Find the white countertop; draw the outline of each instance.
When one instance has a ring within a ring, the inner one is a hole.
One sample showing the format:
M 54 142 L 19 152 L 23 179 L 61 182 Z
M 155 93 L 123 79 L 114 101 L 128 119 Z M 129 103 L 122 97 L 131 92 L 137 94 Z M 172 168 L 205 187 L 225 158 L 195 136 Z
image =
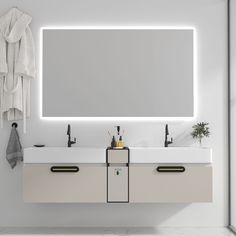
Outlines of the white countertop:
M 130 163 L 197 163 L 212 163 L 212 150 L 209 148 L 179 147 L 166 147 L 168 148 L 160 147 L 130 147 Z M 106 163 L 106 148 L 84 147 L 45 147 L 39 148 L 34 147 L 30 148 L 24 148 L 24 163 Z
M 25 148 L 24 151 L 24 163 L 106 163 L 106 149 L 104 148 L 93 148 L 69 147 L 71 148 L 65 147 L 45 147 L 39 148 L 33 147 L 31 148 Z
M 209 148 L 205 148 L 185 147 L 166 147 L 168 148 L 162 147 L 130 147 L 130 163 L 212 163 L 212 150 Z

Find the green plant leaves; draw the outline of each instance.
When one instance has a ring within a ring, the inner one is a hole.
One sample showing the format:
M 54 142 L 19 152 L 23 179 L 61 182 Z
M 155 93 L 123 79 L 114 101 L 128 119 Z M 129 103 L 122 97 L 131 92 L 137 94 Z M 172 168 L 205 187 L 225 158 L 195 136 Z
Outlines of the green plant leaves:
M 191 133 L 191 134 L 194 139 L 198 139 L 201 144 L 201 142 L 202 138 L 207 137 L 211 136 L 210 135 L 209 126 L 208 128 L 209 123 L 205 122 L 200 122 L 192 126 L 193 130 Z

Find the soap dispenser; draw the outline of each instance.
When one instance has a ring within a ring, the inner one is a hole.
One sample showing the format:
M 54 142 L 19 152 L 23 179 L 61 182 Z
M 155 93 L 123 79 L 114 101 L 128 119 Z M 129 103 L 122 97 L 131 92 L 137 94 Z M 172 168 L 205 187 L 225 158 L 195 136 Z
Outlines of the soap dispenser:
M 109 131 L 108 132 L 108 133 L 111 139 L 112 139 L 111 142 L 111 148 L 116 149 L 123 149 L 124 147 L 124 143 L 122 137 L 123 133 L 124 135 L 124 129 L 122 135 L 120 131 L 121 129 L 121 127 L 119 126 L 115 126 L 116 130 L 115 136 L 114 134 L 113 137 Z
M 111 144 L 111 148 L 115 148 L 117 144 L 115 137 L 114 135 L 112 138 Z
M 122 139 L 122 135 L 121 137 L 120 135 L 119 140 L 117 143 L 117 147 L 122 148 L 124 148 L 124 143 Z

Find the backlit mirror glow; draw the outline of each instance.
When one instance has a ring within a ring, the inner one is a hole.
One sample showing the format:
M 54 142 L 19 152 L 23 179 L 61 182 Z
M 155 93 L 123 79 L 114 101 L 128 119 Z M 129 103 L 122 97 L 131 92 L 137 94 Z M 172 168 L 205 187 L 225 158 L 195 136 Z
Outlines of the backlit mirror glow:
M 40 114 L 42 119 L 70 119 L 74 120 L 87 119 L 97 119 L 108 120 L 112 119 L 125 120 L 143 120 L 178 119 L 193 119 L 196 114 L 196 37 L 194 28 L 82 28 L 56 28 L 46 27 L 41 29 L 41 83 Z

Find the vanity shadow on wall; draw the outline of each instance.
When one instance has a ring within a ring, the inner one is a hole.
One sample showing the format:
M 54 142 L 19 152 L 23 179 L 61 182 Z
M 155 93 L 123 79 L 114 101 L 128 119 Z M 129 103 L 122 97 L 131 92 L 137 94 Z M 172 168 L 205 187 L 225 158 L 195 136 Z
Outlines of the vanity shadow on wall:
M 119 29 L 62 29 L 42 28 L 42 69 L 43 82 L 42 107 L 42 117 L 49 117 L 172 117 L 194 117 L 194 53 L 195 33 L 194 29 Z

